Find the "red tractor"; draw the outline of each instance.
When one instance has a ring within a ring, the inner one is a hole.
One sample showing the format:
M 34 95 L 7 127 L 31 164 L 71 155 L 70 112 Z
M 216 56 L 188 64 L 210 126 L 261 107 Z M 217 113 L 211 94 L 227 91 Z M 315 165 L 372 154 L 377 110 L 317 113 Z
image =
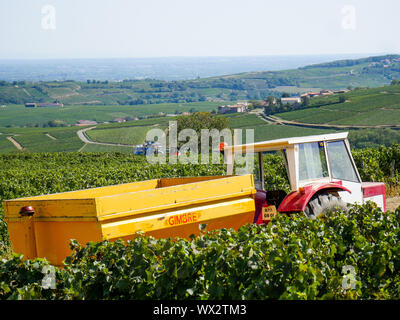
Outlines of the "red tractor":
M 384 183 L 376 182 L 362 182 L 350 150 L 347 133 L 342 133 L 280 139 L 245 145 L 223 146 L 228 175 L 235 175 L 235 155 L 254 153 L 256 162 L 255 181 L 257 192 L 255 196 L 256 206 L 254 222 L 260 224 L 268 221 L 277 212 L 286 213 L 305 212 L 310 218 L 314 218 L 328 210 L 332 210 L 336 208 L 346 209 L 348 204 L 360 204 L 370 201 L 374 202 L 384 211 L 386 210 L 385 187 Z M 287 171 L 291 191 L 288 195 L 283 190 L 273 191 L 266 191 L 264 186 L 263 161 L 263 152 L 281 151 Z

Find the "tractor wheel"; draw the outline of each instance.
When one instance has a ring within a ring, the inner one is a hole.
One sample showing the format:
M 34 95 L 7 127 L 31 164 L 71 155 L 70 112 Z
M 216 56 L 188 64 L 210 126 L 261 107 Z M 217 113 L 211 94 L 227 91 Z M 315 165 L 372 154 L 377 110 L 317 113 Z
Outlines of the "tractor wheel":
M 314 219 L 320 215 L 325 213 L 329 211 L 335 212 L 341 210 L 347 211 L 347 206 L 345 202 L 340 198 L 338 194 L 330 193 L 323 193 L 314 196 L 309 202 L 304 212 L 309 218 Z

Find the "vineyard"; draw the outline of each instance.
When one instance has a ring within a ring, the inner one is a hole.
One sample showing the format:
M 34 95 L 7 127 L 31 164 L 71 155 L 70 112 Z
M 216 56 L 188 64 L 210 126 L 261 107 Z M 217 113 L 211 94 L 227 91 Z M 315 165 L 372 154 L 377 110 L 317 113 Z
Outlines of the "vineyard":
M 316 220 L 311 220 L 302 215 L 291 216 L 279 215 L 266 227 L 250 225 L 234 230 L 204 231 L 202 235 L 191 240 L 161 240 L 140 236 L 126 243 L 120 241 L 84 244 L 72 242 L 73 254 L 65 260 L 65 268 L 56 270 L 56 289 L 42 287 L 43 267 L 49 263 L 43 259 L 24 261 L 21 256 L 11 254 L 6 222 L 0 219 L 0 299 L 269 299 L 399 299 L 400 265 L 398 240 L 400 236 L 400 210 L 384 213 L 369 203 L 363 206 L 354 206 L 346 213 L 341 212 L 333 213 Z M 144 157 L 117 153 L 57 153 L 25 154 L 0 155 L 0 200 L 67 191 L 166 177 L 218 175 L 224 173 L 224 165 L 149 165 Z M 400 145 L 389 147 L 352 151 L 363 181 L 382 181 L 386 183 L 388 195 L 397 193 L 400 182 Z M 289 190 L 285 167 L 280 156 L 272 154 L 265 156 L 265 179 L 267 188 Z M 351 287 L 343 286 L 343 279 L 349 280 Z M 350 268 L 351 276 L 347 275 L 346 268 Z M 0 206 L 0 218 L 4 214 Z

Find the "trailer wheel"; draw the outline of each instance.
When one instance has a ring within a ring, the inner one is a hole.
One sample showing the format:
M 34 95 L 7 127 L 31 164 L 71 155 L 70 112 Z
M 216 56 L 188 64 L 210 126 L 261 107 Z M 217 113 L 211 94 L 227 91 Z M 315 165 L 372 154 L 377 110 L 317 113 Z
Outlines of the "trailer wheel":
M 330 193 L 321 193 L 323 194 L 318 194 L 313 197 L 309 202 L 304 212 L 309 218 L 314 219 L 320 215 L 325 213 L 329 211 L 335 212 L 336 211 L 347 211 L 347 207 L 346 203 L 342 200 L 338 194 Z

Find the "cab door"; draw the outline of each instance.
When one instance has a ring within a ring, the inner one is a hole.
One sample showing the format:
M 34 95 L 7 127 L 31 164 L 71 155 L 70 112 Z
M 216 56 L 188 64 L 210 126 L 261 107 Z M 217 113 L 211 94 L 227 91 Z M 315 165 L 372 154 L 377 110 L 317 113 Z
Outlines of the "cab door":
M 333 181 L 340 181 L 342 185 L 350 190 L 351 194 L 347 192 L 338 192 L 343 201 L 350 203 L 354 203 L 363 204 L 363 196 L 361 180 L 350 151 L 349 145 L 346 140 L 339 140 L 337 141 L 332 141 L 326 142 L 327 148 L 327 158 L 328 158 L 330 174 Z

